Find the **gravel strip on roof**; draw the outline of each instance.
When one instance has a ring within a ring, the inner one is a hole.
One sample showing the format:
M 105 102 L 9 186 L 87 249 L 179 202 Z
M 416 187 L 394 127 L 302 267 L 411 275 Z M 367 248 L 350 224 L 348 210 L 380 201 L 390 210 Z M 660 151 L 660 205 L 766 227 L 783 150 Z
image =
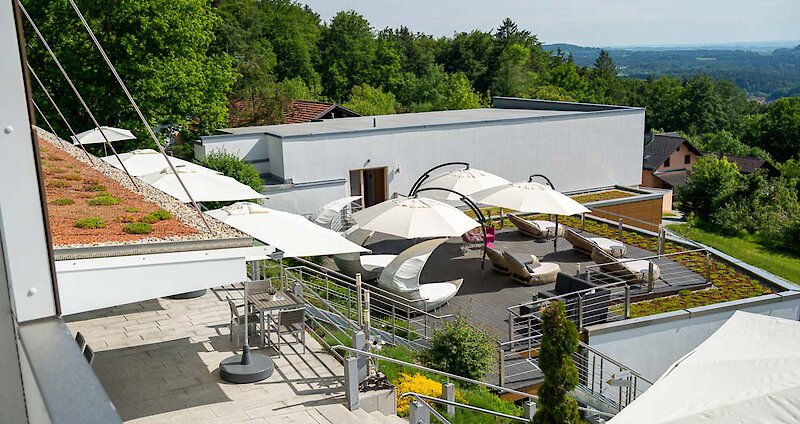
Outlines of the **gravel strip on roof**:
M 106 177 L 111 179 L 132 193 L 142 196 L 144 200 L 172 213 L 177 220 L 197 231 L 193 234 L 175 236 L 142 238 L 128 241 L 113 241 L 82 244 L 62 244 L 57 246 L 61 248 L 138 244 L 169 241 L 184 241 L 235 238 L 250 236 L 209 216 L 205 217 L 213 232 L 209 231 L 195 209 L 191 206 L 184 204 L 163 192 L 137 179 L 138 189 L 132 183 L 125 172 L 117 169 L 93 155 L 94 166 L 88 159 L 85 152 L 79 147 L 65 141 L 43 129 L 34 127 L 39 140 L 43 140 L 67 153 L 81 163 L 97 171 Z

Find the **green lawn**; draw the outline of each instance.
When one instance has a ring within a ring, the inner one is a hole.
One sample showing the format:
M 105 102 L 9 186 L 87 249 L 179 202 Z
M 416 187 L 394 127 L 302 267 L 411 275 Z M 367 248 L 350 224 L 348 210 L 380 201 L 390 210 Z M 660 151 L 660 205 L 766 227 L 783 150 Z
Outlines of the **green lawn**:
M 784 278 L 800 285 L 800 256 L 784 252 L 779 252 L 772 250 L 753 242 L 737 237 L 723 236 L 700 228 L 692 227 L 687 224 L 676 224 L 668 226 L 670 229 L 686 237 L 719 250 L 731 256 Z

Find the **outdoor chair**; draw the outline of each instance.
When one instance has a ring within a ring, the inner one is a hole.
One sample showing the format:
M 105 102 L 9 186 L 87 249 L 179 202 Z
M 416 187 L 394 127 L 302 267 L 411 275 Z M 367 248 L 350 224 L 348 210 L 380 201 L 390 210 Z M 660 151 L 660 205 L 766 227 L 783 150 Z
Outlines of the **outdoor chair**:
M 560 266 L 555 263 L 544 262 L 540 263 L 537 258 L 533 257 L 533 262 L 529 264 L 525 264 L 517 258 L 507 252 L 503 252 L 503 256 L 508 265 L 511 278 L 520 283 L 531 285 L 543 285 L 555 282 L 560 271 Z
M 86 345 L 83 350 L 83 354 L 85 358 L 89 364 L 91 366 L 95 357 L 95 354 L 93 350 L 90 346 Z
M 505 252 L 487 246 L 486 253 L 492 265 L 493 269 L 502 274 L 509 274 L 509 266 L 506 259 L 503 257 Z M 539 261 L 534 255 L 516 255 L 509 253 L 509 254 L 513 255 L 521 262 L 526 265 Z
M 75 336 L 75 340 L 78 346 L 79 350 L 79 351 L 83 352 L 83 351 L 86 346 L 86 341 L 82 333 L 81 332 L 77 332 Z
M 306 349 L 305 342 L 305 336 L 306 332 L 305 321 L 305 307 L 292 309 L 280 310 L 276 316 L 269 315 L 270 326 L 274 325 L 277 338 L 277 344 L 276 349 L 280 354 L 280 347 L 282 338 L 281 334 L 289 334 L 294 336 L 298 342 L 302 344 L 304 354 Z M 272 344 L 271 338 L 267 337 L 271 346 Z
M 416 308 L 427 312 L 444 305 L 455 296 L 463 283 L 463 279 L 441 282 L 420 284 L 421 274 L 426 262 L 437 247 L 448 239 L 441 238 L 424 241 L 410 247 L 397 256 L 382 272 L 377 282 L 379 287 L 403 297 Z
M 622 257 L 627 253 L 627 249 L 624 243 L 616 240 L 600 237 L 587 237 L 567 227 L 564 237 L 573 247 L 573 249 L 578 251 L 587 255 L 591 255 L 594 248 L 598 248 L 615 257 Z
M 333 260 L 340 272 L 355 279 L 356 274 L 360 274 L 363 281 L 377 280 L 383 270 L 397 255 L 363 255 L 356 252 L 343 254 L 333 255 Z M 352 242 L 361 245 L 373 234 L 373 232 L 362 230 L 357 227 L 353 227 L 344 233 L 345 237 Z
M 236 343 L 237 347 L 240 343 L 240 327 L 245 324 L 245 318 L 244 311 L 240 312 L 240 308 L 244 306 L 236 305 L 229 296 L 226 298 L 229 305 L 230 310 L 229 333 L 229 338 L 232 342 L 234 335 L 234 328 L 235 326 Z M 260 323 L 260 317 L 258 313 L 252 312 L 247 316 L 248 324 L 251 328 L 255 328 L 255 324 Z
M 660 268 L 654 263 L 648 260 L 621 260 L 598 248 L 593 248 L 591 256 L 593 261 L 598 264 L 602 270 L 607 272 L 611 275 L 624 281 L 636 283 L 648 280 L 650 264 L 652 263 L 653 273 L 653 281 L 657 280 L 660 276 Z
M 476 228 L 467 232 L 462 235 L 462 239 L 464 243 L 462 246 L 462 251 L 465 255 L 468 249 L 475 249 L 483 247 L 484 243 L 484 238 L 479 228 Z
M 564 236 L 564 226 L 560 225 L 558 227 L 558 232 L 556 235 L 556 224 L 550 221 L 542 220 L 527 220 L 513 214 L 508 213 L 507 217 L 512 224 L 521 232 L 532 237 L 539 239 L 551 239 L 557 236 Z

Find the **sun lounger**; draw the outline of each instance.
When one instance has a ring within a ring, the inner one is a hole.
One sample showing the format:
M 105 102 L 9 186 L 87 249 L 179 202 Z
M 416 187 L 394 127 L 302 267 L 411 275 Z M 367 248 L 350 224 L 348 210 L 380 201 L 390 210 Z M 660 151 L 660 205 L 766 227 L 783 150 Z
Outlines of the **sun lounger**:
M 499 272 L 505 274 L 509 274 L 508 264 L 504 256 L 504 252 L 487 246 L 486 253 L 494 269 Z M 523 255 L 511 254 L 524 264 L 532 264 L 538 261 L 536 257 L 532 255 Z
M 362 255 L 359 253 L 348 253 L 346 254 L 333 255 L 333 259 L 340 272 L 348 276 L 355 278 L 356 274 L 361 274 L 362 280 L 367 281 L 376 280 L 380 275 L 383 270 L 397 255 Z M 373 233 L 353 227 L 344 234 L 347 239 L 362 246 Z
M 601 269 L 607 272 L 613 276 L 629 282 L 635 282 L 646 281 L 649 277 L 649 269 L 652 262 L 648 260 L 621 260 L 598 248 L 593 248 L 591 256 L 593 261 L 601 266 Z M 660 269 L 657 265 L 653 263 L 653 281 L 657 280 L 660 276 Z
M 593 248 L 598 248 L 615 257 L 622 257 L 628 252 L 625 244 L 619 241 L 611 239 L 599 237 L 587 237 L 569 228 L 566 229 L 564 237 L 572 245 L 574 249 L 591 256 Z
M 530 285 L 541 285 L 555 282 L 560 271 L 560 266 L 555 263 L 544 262 L 540 263 L 537 258 L 533 257 L 533 262 L 525 265 L 520 259 L 504 251 L 503 256 L 506 261 L 511 277 L 516 281 Z
M 510 221 L 519 231 L 523 233 L 539 239 L 550 239 L 556 237 L 556 224 L 550 221 L 542 220 L 527 220 L 512 214 L 508 214 L 507 216 Z M 564 226 L 560 225 L 558 227 L 558 236 L 564 236 Z

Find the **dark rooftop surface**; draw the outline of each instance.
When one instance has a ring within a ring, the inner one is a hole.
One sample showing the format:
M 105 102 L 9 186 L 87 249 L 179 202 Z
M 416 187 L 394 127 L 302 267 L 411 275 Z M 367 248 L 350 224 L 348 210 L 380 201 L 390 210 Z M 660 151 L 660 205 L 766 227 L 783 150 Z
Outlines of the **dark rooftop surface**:
M 686 143 L 689 149 L 700 155 L 702 154 L 687 140 L 675 133 L 654 134 L 650 133 L 644 135 L 643 168 L 647 170 L 655 170 L 662 166 L 669 156 L 682 144 Z

